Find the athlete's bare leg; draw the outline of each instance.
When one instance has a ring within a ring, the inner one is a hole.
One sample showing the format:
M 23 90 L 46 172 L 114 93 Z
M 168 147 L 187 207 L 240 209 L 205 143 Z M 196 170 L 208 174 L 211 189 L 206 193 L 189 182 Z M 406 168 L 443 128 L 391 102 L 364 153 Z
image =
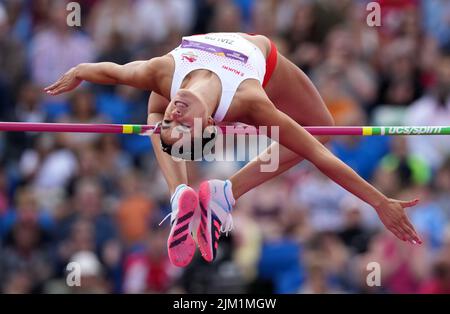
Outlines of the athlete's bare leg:
M 278 54 L 278 64 L 271 81 L 266 88 L 267 93 L 276 106 L 290 116 L 300 124 L 306 126 L 310 125 L 327 126 L 332 126 L 334 122 L 332 117 L 316 88 L 305 74 L 293 64 L 280 54 Z M 283 173 L 303 160 L 303 158 L 286 148 L 274 142 L 267 150 L 261 153 L 258 157 L 251 161 L 230 178 L 232 184 L 233 195 L 236 200 L 244 194 L 255 187 Z M 268 160 L 267 156 L 273 150 L 279 150 L 279 168 L 274 172 L 261 172 L 262 160 Z M 324 144 L 328 141 L 329 137 L 322 136 L 316 138 Z M 284 82 L 292 82 L 290 85 Z

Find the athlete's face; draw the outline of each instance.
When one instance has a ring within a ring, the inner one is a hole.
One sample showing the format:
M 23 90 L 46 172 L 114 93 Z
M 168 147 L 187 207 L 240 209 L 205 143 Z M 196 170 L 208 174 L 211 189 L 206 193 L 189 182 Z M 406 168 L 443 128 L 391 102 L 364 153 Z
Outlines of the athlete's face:
M 206 103 L 194 93 L 185 89 L 180 89 L 167 107 L 165 113 L 161 128 L 161 135 L 164 141 L 169 144 L 172 144 L 181 138 L 182 134 L 190 132 L 192 138 L 194 136 L 194 123 L 201 123 L 201 131 L 209 125 L 213 124 L 212 118 L 208 116 Z M 174 136 L 174 131 L 177 131 L 178 136 Z

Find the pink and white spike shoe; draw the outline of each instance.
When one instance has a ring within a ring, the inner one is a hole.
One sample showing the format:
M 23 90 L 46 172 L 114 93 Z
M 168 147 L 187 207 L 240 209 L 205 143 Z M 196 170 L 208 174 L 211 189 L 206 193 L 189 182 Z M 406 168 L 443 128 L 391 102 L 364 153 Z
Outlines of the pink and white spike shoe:
M 218 247 L 218 243 L 221 233 L 225 233 L 228 234 L 233 228 L 233 222 L 231 214 L 232 209 L 235 203 L 231 188 L 231 183 L 229 180 L 225 181 L 219 180 L 212 180 L 201 183 L 199 190 L 200 214 L 200 223 L 197 232 L 197 242 L 203 258 L 210 263 L 215 259 Z
M 172 211 L 161 223 L 170 216 L 172 225 L 167 244 L 169 258 L 173 265 L 180 267 L 186 267 L 191 262 L 196 250 L 196 245 L 191 233 L 195 225 L 194 220 L 195 214 L 198 207 L 198 200 L 197 193 L 187 185 L 184 184 L 177 187 L 171 199 Z

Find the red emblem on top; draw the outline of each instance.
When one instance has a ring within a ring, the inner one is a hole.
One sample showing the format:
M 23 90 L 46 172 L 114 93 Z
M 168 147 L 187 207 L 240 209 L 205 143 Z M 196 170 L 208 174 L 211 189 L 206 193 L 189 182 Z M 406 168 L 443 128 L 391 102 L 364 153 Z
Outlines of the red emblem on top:
M 182 54 L 182 60 L 186 60 L 191 63 L 195 62 L 197 60 L 198 56 L 191 52 L 187 53 Z

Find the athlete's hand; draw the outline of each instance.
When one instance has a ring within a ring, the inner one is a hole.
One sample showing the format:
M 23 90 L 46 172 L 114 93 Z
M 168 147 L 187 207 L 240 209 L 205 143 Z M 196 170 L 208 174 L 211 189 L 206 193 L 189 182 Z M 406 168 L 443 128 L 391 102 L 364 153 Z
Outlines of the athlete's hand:
M 404 241 L 408 241 L 413 244 L 422 244 L 422 240 L 418 237 L 417 233 L 408 218 L 404 210 L 409 207 L 415 206 L 419 201 L 418 199 L 410 201 L 401 201 L 393 199 L 388 199 L 386 203 L 377 208 L 375 208 L 382 222 L 395 236 Z
M 62 76 L 53 84 L 45 88 L 44 90 L 47 94 L 55 96 L 56 95 L 71 91 L 72 90 L 79 86 L 82 81 L 82 80 L 78 79 L 76 75 L 76 68 L 72 68 L 66 73 Z

